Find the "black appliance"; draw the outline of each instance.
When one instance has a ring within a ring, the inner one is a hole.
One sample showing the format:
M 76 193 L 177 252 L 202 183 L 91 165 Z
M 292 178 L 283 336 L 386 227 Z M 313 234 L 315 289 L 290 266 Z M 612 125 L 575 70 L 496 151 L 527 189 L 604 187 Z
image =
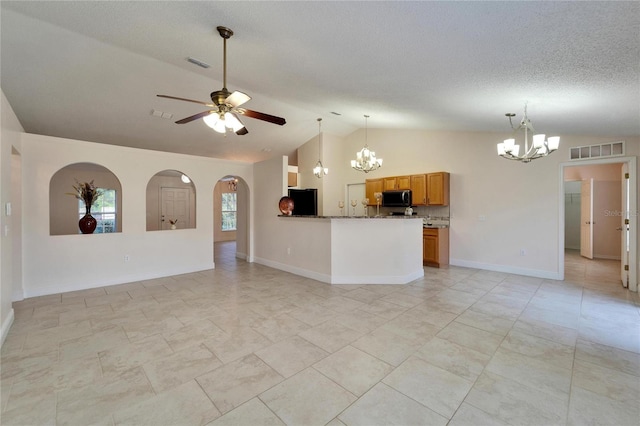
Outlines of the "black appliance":
M 410 207 L 412 204 L 412 195 L 411 190 L 396 190 L 392 191 L 382 191 L 382 207 Z
M 317 216 L 317 189 L 288 189 L 288 196 L 293 200 L 294 206 L 292 215 L 300 215 Z

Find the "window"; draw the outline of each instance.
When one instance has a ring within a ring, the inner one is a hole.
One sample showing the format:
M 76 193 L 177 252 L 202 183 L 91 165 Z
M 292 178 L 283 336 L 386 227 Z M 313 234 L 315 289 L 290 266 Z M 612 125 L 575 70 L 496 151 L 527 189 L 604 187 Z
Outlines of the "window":
M 237 208 L 237 201 L 236 192 L 231 192 L 227 193 L 222 193 L 222 231 L 235 231 L 237 224 L 237 218 L 236 214 Z
M 97 223 L 96 229 L 93 233 L 111 233 L 116 232 L 116 190 L 112 189 L 98 188 L 99 191 L 102 191 L 102 196 L 98 198 L 91 208 L 91 215 L 96 219 Z M 83 201 L 78 199 L 78 208 L 79 218 L 81 218 L 85 215 L 86 209 Z

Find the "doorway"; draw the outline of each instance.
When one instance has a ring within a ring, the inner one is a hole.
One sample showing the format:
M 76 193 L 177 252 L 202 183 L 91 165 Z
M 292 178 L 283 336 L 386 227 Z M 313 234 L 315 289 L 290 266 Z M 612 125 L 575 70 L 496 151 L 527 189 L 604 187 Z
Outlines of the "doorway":
M 569 279 L 577 274 L 592 274 L 594 280 L 605 282 L 616 282 L 633 291 L 637 291 L 637 219 L 631 212 L 635 212 L 637 183 L 636 157 L 618 157 L 606 159 L 590 160 L 561 164 L 561 231 L 559 258 L 560 274 L 562 279 Z
M 362 205 L 362 200 L 366 197 L 365 192 L 366 187 L 364 183 L 360 183 L 356 184 L 347 184 L 344 216 L 364 216 L 364 210 L 366 207 Z M 355 202 L 355 206 L 353 205 Z
M 247 261 L 251 261 L 249 238 L 249 188 L 245 180 L 238 176 L 227 175 L 218 181 L 214 187 L 213 202 L 214 263 L 217 255 L 215 250 L 224 246 L 226 255 L 232 250 L 237 258 Z M 221 244 L 226 242 L 230 244 Z

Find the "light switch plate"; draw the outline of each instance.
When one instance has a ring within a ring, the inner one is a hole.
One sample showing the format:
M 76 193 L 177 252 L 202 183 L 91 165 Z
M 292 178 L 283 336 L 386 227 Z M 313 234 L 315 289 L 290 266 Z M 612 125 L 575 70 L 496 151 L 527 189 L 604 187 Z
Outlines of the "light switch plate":
M 11 206 L 11 202 L 7 202 L 5 205 L 5 215 L 7 216 L 11 216 L 11 210 L 12 210 Z

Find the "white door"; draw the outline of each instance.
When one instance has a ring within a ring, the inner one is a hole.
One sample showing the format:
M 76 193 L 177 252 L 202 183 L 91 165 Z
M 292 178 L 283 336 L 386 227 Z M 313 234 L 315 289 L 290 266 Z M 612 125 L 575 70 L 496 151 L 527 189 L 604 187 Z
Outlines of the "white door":
M 365 197 L 365 184 L 347 184 L 347 200 L 345 204 L 345 210 L 346 216 L 365 216 L 365 206 L 363 206 L 362 201 Z M 352 205 L 355 200 L 355 207 Z
M 593 179 L 592 179 L 582 181 L 581 190 L 581 227 L 580 250 L 581 256 L 585 257 L 589 259 L 593 259 Z
M 190 226 L 190 209 L 189 196 L 190 190 L 185 188 L 179 188 L 161 187 L 161 208 L 160 229 L 170 229 L 171 225 L 170 221 L 177 219 L 176 227 L 180 229 L 189 228 Z
M 629 199 L 630 195 L 629 182 L 629 167 L 628 163 L 623 163 L 622 168 L 622 206 L 621 223 L 618 229 L 622 232 L 621 245 L 621 280 L 623 287 L 627 288 L 629 284 L 629 275 L 630 245 L 629 240 L 630 236 L 629 227 L 630 214 Z

